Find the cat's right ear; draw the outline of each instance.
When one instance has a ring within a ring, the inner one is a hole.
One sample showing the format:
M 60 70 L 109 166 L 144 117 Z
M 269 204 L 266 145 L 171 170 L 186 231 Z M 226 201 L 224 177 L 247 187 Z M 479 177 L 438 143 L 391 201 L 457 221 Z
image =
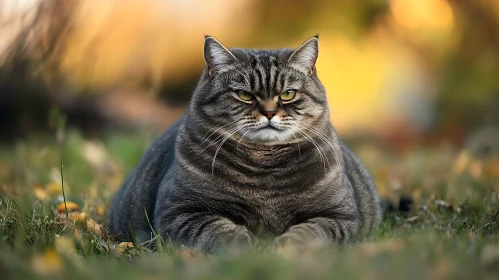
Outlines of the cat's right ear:
M 210 76 L 213 76 L 222 72 L 232 69 L 232 66 L 237 62 L 237 58 L 225 47 L 217 40 L 210 36 L 205 36 L 204 49 L 204 57 Z
M 315 71 L 315 67 L 318 56 L 319 49 L 318 44 L 318 35 L 312 37 L 305 42 L 293 52 L 288 61 L 288 65 L 296 69 L 305 72 L 303 73 L 311 74 Z

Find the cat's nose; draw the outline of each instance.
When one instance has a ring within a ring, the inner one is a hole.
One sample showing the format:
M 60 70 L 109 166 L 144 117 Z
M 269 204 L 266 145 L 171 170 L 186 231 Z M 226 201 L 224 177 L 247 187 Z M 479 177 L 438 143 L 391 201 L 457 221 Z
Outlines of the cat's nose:
M 277 111 L 275 110 L 271 110 L 273 111 L 263 111 L 262 114 L 267 117 L 268 120 L 271 120 L 277 113 Z

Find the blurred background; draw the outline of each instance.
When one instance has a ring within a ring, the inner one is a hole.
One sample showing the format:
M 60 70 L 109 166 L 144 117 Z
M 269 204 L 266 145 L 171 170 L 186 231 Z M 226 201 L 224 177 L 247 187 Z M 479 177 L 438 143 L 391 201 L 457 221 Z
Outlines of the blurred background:
M 499 1 L 491 0 L 371 0 L 332 1 L 328 0 L 277 0 L 273 1 L 255 0 L 79 0 L 0 0 L 0 140 L 8 144 L 25 137 L 54 132 L 52 117 L 55 113 L 65 116 L 67 127 L 80 131 L 87 138 L 97 138 L 114 130 L 138 132 L 147 129 L 157 136 L 183 113 L 204 66 L 202 50 L 204 34 L 215 36 L 227 47 L 264 48 L 296 47 L 310 36 L 320 33 L 320 54 L 317 67 L 319 75 L 327 90 L 332 121 L 344 139 L 363 139 L 395 151 L 402 151 L 423 145 L 442 145 L 461 146 L 476 130 L 496 130 L 499 120 Z

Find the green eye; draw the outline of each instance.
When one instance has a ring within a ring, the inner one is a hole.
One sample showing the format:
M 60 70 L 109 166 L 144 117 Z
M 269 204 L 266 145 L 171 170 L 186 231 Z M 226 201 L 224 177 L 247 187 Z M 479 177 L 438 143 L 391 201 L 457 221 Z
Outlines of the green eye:
M 296 94 L 296 90 L 288 90 L 280 94 L 280 96 L 281 100 L 285 101 L 289 101 L 295 98 Z
M 253 95 L 252 94 L 245 91 L 237 91 L 237 93 L 239 97 L 240 98 L 244 101 L 251 101 L 253 99 Z

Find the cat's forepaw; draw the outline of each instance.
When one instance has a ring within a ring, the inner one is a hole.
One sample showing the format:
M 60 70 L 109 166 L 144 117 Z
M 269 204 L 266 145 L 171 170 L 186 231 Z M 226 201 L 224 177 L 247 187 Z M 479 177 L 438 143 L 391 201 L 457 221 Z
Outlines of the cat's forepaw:
M 319 248 L 327 246 L 327 243 L 311 235 L 305 235 L 301 234 L 291 231 L 287 232 L 282 235 L 277 237 L 274 242 L 273 245 L 274 250 L 279 250 L 283 248 L 294 248 L 298 250 L 302 250 L 305 248 L 311 249 L 312 248 Z
M 307 242 L 297 235 L 290 233 L 286 233 L 282 235 L 277 237 L 274 242 L 274 246 L 275 248 L 291 246 L 296 246 L 300 247 L 305 245 L 306 243 Z
M 234 237 L 231 242 L 230 245 L 231 248 L 240 250 L 249 249 L 253 247 L 256 242 L 257 241 L 255 236 L 249 231 L 244 228 L 244 230 L 239 231 Z

